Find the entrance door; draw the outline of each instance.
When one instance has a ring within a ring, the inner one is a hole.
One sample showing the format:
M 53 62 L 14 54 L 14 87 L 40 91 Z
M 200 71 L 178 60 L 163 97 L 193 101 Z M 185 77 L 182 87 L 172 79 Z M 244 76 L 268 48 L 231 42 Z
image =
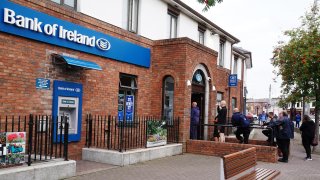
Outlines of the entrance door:
M 194 102 L 196 102 L 198 107 L 199 107 L 200 111 L 200 117 L 199 122 L 200 124 L 199 128 L 198 126 L 197 139 L 203 139 L 203 135 L 204 133 L 203 129 L 204 129 L 202 125 L 201 127 L 201 124 L 204 124 L 204 106 L 205 108 L 204 99 L 204 93 L 194 92 L 193 91 L 191 98 L 191 103 Z

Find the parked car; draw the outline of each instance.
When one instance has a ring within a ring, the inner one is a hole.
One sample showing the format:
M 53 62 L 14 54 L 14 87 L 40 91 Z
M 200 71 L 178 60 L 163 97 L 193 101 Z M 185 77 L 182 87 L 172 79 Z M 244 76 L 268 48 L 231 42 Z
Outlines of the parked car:
M 258 116 L 255 114 L 253 114 L 253 118 L 255 121 L 258 120 Z

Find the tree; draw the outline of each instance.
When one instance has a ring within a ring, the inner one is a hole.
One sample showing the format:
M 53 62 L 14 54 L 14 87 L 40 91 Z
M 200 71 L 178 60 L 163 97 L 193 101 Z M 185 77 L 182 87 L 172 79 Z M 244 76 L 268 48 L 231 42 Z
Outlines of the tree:
M 273 51 L 274 55 L 272 59 L 272 63 L 278 70 L 277 75 L 281 75 L 283 81 L 282 84 L 283 92 L 289 102 L 295 100 L 305 97 L 312 99 L 314 98 L 316 102 L 315 111 L 316 136 L 315 137 L 318 141 L 319 137 L 319 125 L 320 103 L 320 31 L 320 18 L 319 9 L 316 2 L 314 4 L 310 11 L 306 13 L 304 17 L 302 17 L 302 22 L 300 27 L 287 31 L 283 33 L 291 39 L 287 42 L 279 42 Z
M 220 3 L 224 0 L 198 0 L 199 3 L 204 4 L 205 4 L 205 6 L 203 10 L 203 11 L 207 11 L 211 8 L 209 7 L 212 7 L 216 5 L 216 3 Z

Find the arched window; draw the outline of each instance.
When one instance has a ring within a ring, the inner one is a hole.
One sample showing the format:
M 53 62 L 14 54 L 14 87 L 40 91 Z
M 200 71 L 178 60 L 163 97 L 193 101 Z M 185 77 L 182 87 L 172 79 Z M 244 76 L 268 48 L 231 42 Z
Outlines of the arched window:
M 163 118 L 168 121 L 171 122 L 172 122 L 173 118 L 173 113 L 174 95 L 174 79 L 170 76 L 168 76 L 164 78 L 163 85 Z
M 198 69 L 194 74 L 193 76 L 192 83 L 193 84 L 200 85 L 204 86 L 205 84 L 204 78 L 205 78 L 203 73 L 202 70 Z

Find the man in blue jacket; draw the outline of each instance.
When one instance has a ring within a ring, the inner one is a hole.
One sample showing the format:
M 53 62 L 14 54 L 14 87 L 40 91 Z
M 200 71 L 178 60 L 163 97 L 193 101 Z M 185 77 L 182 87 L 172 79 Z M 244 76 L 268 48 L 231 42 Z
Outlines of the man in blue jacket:
M 195 102 L 192 103 L 191 113 L 191 117 L 190 132 L 190 139 L 197 139 L 197 131 L 199 123 L 200 113 L 199 107 L 197 107 L 197 103 Z
M 292 138 L 292 133 L 293 135 L 290 125 L 290 121 L 288 117 L 288 115 L 286 111 L 284 111 L 279 114 L 279 120 L 278 120 L 274 123 L 277 125 L 277 129 L 276 138 L 277 144 L 279 148 L 283 155 L 283 157 L 278 159 L 279 163 L 280 162 L 288 163 L 289 150 L 290 142 L 290 138 Z
M 231 121 L 233 126 L 237 126 L 236 134 L 236 138 L 240 141 L 238 142 L 241 143 L 248 144 L 248 141 L 250 133 L 250 129 L 249 127 L 250 123 L 243 114 L 241 114 L 238 108 L 235 108 L 234 111 Z M 243 137 L 240 135 L 243 134 Z

